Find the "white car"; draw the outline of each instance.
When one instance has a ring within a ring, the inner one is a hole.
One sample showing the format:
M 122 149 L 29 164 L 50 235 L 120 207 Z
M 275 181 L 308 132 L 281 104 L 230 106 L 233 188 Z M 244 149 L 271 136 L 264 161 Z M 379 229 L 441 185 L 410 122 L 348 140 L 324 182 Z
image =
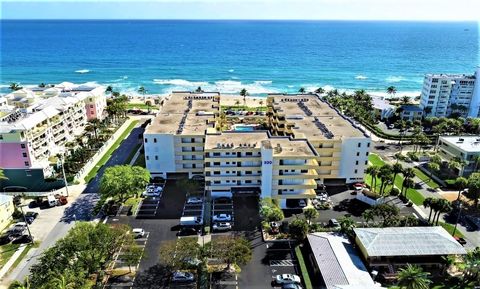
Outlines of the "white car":
M 215 223 L 213 226 L 213 230 L 218 231 L 227 231 L 232 229 L 231 223 L 227 222 L 221 222 L 219 223 Z
M 135 238 L 140 238 L 144 236 L 145 234 L 145 233 L 144 229 L 140 228 L 136 228 L 132 229 L 132 232 Z
M 189 283 L 194 282 L 195 278 L 193 274 L 188 272 L 186 272 L 176 271 L 175 273 L 174 271 L 172 278 L 172 282 L 179 283 Z
M 203 198 L 199 197 L 189 197 L 187 200 L 187 204 L 199 204 L 203 203 Z
M 222 222 L 231 221 L 231 215 L 227 214 L 218 214 L 213 216 L 213 221 L 216 222 Z
M 285 284 L 300 284 L 301 282 L 301 280 L 299 276 L 292 274 L 283 274 L 281 275 L 277 275 L 275 278 L 275 283 L 280 285 Z
M 300 199 L 298 203 L 298 206 L 302 208 L 307 206 L 306 201 L 304 199 Z

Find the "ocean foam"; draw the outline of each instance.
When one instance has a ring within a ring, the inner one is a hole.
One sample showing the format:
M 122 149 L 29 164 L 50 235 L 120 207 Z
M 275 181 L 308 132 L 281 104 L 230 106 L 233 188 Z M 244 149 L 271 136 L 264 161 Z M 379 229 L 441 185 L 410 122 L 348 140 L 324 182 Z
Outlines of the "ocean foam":
M 236 71 L 233 69 L 229 69 L 228 72 L 232 73 L 232 72 Z
M 153 81 L 155 84 L 164 85 L 171 85 L 189 87 L 193 87 L 204 86 L 208 85 L 208 82 L 201 82 L 203 81 L 198 82 L 194 82 L 182 79 L 153 79 Z
M 368 79 L 368 77 L 363 75 L 359 75 L 355 76 L 355 79 L 360 80 L 364 80 Z
M 401 76 L 390 76 L 385 79 L 388 82 L 395 83 L 400 82 L 405 80 L 405 78 Z
M 80 69 L 82 70 L 78 70 L 74 71 L 77 73 L 84 74 L 91 72 L 90 70 L 86 69 Z

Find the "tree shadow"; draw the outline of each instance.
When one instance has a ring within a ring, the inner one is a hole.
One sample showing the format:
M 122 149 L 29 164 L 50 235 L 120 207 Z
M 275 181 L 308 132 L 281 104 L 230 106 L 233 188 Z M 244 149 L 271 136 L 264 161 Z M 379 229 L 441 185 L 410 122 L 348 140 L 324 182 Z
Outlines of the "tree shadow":
M 155 289 L 168 288 L 170 274 L 171 270 L 168 268 L 160 264 L 157 264 L 144 271 L 138 273 L 135 279 L 133 288 L 142 289 Z

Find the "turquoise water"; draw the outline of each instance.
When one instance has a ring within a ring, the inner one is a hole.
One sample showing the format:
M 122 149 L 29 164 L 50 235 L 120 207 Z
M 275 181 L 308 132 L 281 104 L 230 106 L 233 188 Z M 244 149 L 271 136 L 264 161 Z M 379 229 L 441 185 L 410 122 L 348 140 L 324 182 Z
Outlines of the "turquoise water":
M 254 127 L 252 126 L 247 126 L 235 125 L 233 130 L 236 131 L 254 131 Z
M 295 92 L 301 87 L 311 90 L 318 87 L 352 90 L 362 88 L 382 94 L 388 86 L 393 85 L 402 93 L 415 94 L 421 90 L 423 74 L 431 72 L 460 73 L 472 73 L 478 64 L 479 45 L 478 24 L 474 22 L 447 23 L 433 22 L 277 21 L 55 21 L 3 21 L 1 23 L 1 71 L 0 84 L 4 93 L 9 82 L 19 82 L 24 85 L 67 81 L 79 83 L 92 81 L 113 85 L 116 89 L 134 93 L 141 84 L 151 93 L 167 93 L 172 90 L 195 89 L 198 85 L 207 90 L 218 90 L 228 93 L 235 93 L 244 87 L 252 94 L 262 94 L 270 92 Z

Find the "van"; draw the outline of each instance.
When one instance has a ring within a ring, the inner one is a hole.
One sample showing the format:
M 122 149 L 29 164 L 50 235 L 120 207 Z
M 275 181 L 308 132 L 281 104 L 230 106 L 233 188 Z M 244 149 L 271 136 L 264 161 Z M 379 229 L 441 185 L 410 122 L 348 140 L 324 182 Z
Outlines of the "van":
M 55 207 L 57 205 L 57 201 L 55 197 L 51 195 L 50 194 L 47 198 L 48 206 L 51 207 Z
M 193 226 L 202 225 L 203 223 L 203 221 L 201 217 L 190 216 L 180 217 L 180 225 L 185 226 Z

